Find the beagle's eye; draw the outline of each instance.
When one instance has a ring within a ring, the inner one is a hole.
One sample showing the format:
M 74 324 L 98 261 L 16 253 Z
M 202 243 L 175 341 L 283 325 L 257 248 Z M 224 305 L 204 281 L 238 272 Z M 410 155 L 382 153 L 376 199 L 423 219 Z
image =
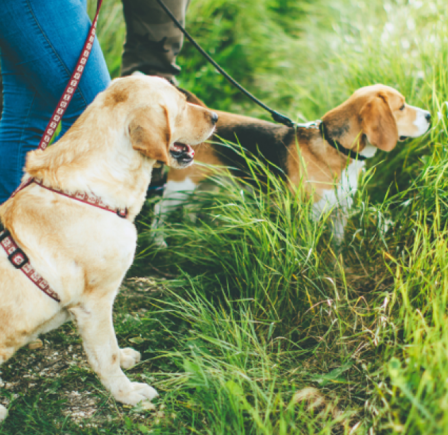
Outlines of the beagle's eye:
M 400 108 L 399 110 L 401 111 L 405 109 L 405 103 L 403 103 L 403 104 Z

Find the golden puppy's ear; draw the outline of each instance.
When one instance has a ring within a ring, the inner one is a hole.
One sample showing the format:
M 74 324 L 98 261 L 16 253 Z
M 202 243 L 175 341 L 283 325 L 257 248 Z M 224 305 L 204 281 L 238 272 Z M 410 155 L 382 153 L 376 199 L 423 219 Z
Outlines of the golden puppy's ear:
M 398 132 L 397 125 L 385 96 L 379 95 L 365 104 L 360 113 L 362 130 L 371 144 L 384 151 L 391 151 L 395 146 L 398 140 Z
M 166 121 L 163 122 L 162 125 L 155 125 L 154 119 L 151 123 L 151 118 L 148 109 L 138 109 L 134 112 L 132 120 L 129 125 L 129 133 L 132 145 L 132 147 L 151 159 L 168 164 L 168 149 L 171 135 L 167 110 L 163 107 L 165 114 Z

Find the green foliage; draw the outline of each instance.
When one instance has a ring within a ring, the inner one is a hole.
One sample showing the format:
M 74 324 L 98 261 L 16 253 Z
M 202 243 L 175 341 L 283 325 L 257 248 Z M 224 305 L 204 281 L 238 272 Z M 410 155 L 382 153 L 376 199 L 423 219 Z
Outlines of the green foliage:
M 132 379 L 151 383 L 161 392 L 155 410 L 127 409 L 113 402 L 87 366 L 77 362 L 52 379 L 41 375 L 37 387 L 23 386 L 16 397 L 10 389 L 0 388 L 0 394 L 11 401 L 11 416 L 0 428 L 0 434 L 32 433 L 195 434 L 448 434 L 448 341 L 447 312 L 448 288 L 447 247 L 448 227 L 447 101 L 448 27 L 446 4 L 442 1 L 388 1 L 196 0 L 189 6 L 188 28 L 223 67 L 275 108 L 300 120 L 316 119 L 348 97 L 357 87 L 381 82 L 398 88 L 411 104 L 430 109 L 434 118 L 432 131 L 423 138 L 402 143 L 390 154 L 379 153 L 364 172 L 342 246 L 337 248 L 332 237 L 331 221 L 326 217 L 316 223 L 311 219 L 310 204 L 289 190 L 260 162 L 252 162 L 253 174 L 263 175 L 264 184 L 249 188 L 226 177 L 215 177 L 219 190 L 195 195 L 191 201 L 201 214 L 194 225 L 180 212 L 174 212 L 167 229 L 168 250 L 158 251 L 153 247 L 150 226 L 154 199 L 148 201 L 138 223 L 140 234 L 138 257 L 116 304 L 115 323 L 120 346 L 132 346 L 143 353 L 143 362 L 127 373 Z M 178 62 L 183 68 L 180 83 L 215 108 L 266 117 L 222 80 L 187 43 Z M 112 75 L 118 75 L 124 29 L 118 1 L 105 2 L 98 32 Z M 96 397 L 96 412 L 80 426 L 62 412 L 70 406 L 62 392 L 73 390 Z M 5 381 L 20 379 L 17 364 L 34 371 L 38 351 L 23 350 L 1 371 Z M 68 345 L 79 346 L 79 338 L 71 325 L 47 336 L 48 343 L 61 353 Z

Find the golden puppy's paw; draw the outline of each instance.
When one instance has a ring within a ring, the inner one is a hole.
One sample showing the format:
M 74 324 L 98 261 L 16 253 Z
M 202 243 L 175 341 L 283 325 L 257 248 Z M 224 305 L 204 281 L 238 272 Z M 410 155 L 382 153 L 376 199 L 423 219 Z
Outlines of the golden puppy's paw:
M 139 362 L 141 358 L 141 353 L 131 348 L 122 348 L 124 349 L 120 349 L 120 364 L 121 368 L 125 369 L 129 369 L 133 367 Z
M 158 394 L 157 391 L 149 385 L 142 383 L 133 382 L 129 384 L 131 388 L 125 392 L 123 391 L 118 391 L 114 396 L 116 400 L 122 403 L 134 406 L 141 402 L 150 401 L 159 395 Z

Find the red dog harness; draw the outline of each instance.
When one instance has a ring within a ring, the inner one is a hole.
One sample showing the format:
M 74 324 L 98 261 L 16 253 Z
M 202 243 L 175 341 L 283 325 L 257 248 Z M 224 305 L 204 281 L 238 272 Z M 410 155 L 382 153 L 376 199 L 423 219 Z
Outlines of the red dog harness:
M 17 269 L 19 269 L 41 290 L 57 302 L 61 301 L 56 291 L 53 290 L 48 283 L 32 266 L 28 258 L 21 248 L 17 244 L 7 229 L 0 223 L 0 244 L 5 251 L 11 264 Z M 121 218 L 126 218 L 128 214 L 127 209 L 113 208 L 104 203 L 101 198 L 94 195 L 81 192 L 77 192 L 71 194 L 62 190 L 51 188 L 44 185 L 41 180 L 32 179 L 27 181 L 26 186 L 35 183 L 44 188 L 51 191 L 67 197 L 102 209 L 116 214 Z
M 54 134 L 77 88 L 86 64 L 92 50 L 95 36 L 97 23 L 102 0 L 98 0 L 96 13 L 80 56 L 70 79 L 58 104 L 46 128 L 39 144 L 38 149 L 45 150 Z M 36 271 L 31 265 L 27 256 L 14 240 L 9 231 L 0 223 L 0 244 L 5 251 L 11 264 L 17 269 L 19 269 L 42 291 L 57 302 L 61 302 L 58 294 L 52 289 L 47 281 L 40 275 Z M 113 209 L 106 204 L 98 197 L 92 194 L 77 192 L 73 194 L 44 186 L 41 180 L 30 179 L 20 185 L 12 195 L 12 198 L 20 191 L 34 182 L 44 188 L 73 199 L 117 214 L 121 218 L 127 218 L 127 209 Z
M 118 208 L 113 208 L 104 203 L 101 198 L 91 193 L 89 194 L 85 192 L 76 192 L 72 194 L 61 189 L 52 188 L 44 185 L 42 181 L 35 179 L 31 179 L 28 184 L 35 183 L 44 188 L 51 191 L 72 199 L 94 206 L 110 212 L 116 213 L 120 218 L 126 218 L 128 214 L 127 208 L 122 209 Z

